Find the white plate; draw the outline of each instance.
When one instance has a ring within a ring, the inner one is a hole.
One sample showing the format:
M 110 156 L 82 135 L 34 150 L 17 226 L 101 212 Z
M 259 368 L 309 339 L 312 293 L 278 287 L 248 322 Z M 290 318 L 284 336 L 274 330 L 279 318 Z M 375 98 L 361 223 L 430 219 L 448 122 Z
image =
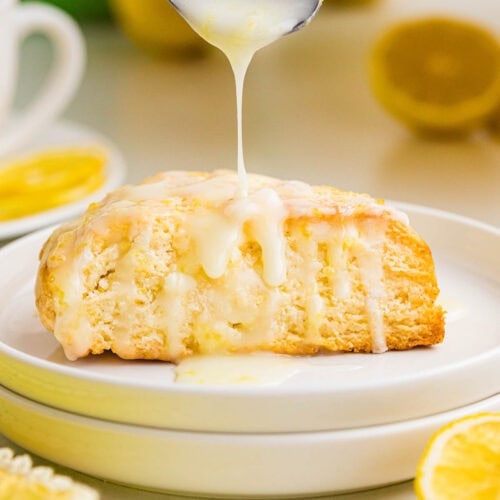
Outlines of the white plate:
M 455 305 L 448 322 L 445 343 L 440 346 L 403 352 L 389 352 L 382 355 L 362 354 L 341 354 L 314 357 L 318 369 L 300 374 L 277 386 L 231 387 L 181 385 L 173 382 L 173 365 L 159 362 L 124 361 L 112 356 L 93 357 L 75 362 L 66 361 L 54 337 L 44 331 L 36 317 L 32 292 L 38 251 L 51 230 L 45 230 L 14 242 L 0 251 L 0 383 L 18 393 L 48 405 L 81 414 L 114 421 L 173 429 L 224 432 L 288 432 L 329 430 L 387 423 L 439 413 L 484 399 L 500 391 L 500 333 L 498 317 L 500 281 L 500 231 L 480 223 L 438 211 L 405 205 L 413 223 L 434 249 L 443 296 Z
M 280 434 L 226 434 L 171 431 L 107 422 L 61 411 L 30 401 L 0 387 L 0 432 L 21 446 L 38 455 L 73 469 L 105 479 L 141 487 L 196 495 L 223 496 L 306 496 L 373 487 L 410 479 L 414 476 L 418 460 L 432 434 L 448 422 L 469 414 L 500 410 L 500 395 L 453 411 L 401 423 L 342 431 Z
M 90 195 L 78 201 L 45 211 L 41 213 L 5 222 L 0 222 L 0 240 L 11 238 L 69 219 L 83 212 L 90 203 L 101 199 L 104 194 L 122 184 L 125 176 L 126 167 L 122 156 L 118 149 L 104 136 L 86 127 L 67 121 L 58 121 L 49 128 L 42 136 L 31 142 L 29 146 L 12 156 L 13 159 L 41 151 L 55 148 L 77 146 L 101 147 L 108 153 L 108 161 L 106 165 L 106 177 L 104 185 L 98 190 Z M 2 159 L 3 164 L 7 159 Z

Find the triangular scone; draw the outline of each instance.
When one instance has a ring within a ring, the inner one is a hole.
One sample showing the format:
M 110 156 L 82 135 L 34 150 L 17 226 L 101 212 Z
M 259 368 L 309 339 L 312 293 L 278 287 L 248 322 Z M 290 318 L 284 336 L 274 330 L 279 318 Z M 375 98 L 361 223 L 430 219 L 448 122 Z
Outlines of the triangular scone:
M 192 354 L 264 351 L 298 355 L 329 351 L 381 352 L 390 349 L 404 349 L 441 343 L 444 333 L 443 311 L 436 303 L 438 289 L 431 252 L 426 243 L 409 227 L 406 216 L 372 198 L 331 188 L 250 175 L 250 189 L 247 197 L 238 196 L 236 174 L 220 170 L 213 173 L 187 172 L 165 172 L 139 186 L 124 186 L 90 207 L 84 215 L 56 230 L 43 247 L 35 297 L 43 324 L 54 333 L 70 360 L 110 350 L 125 359 L 158 359 L 176 362 Z

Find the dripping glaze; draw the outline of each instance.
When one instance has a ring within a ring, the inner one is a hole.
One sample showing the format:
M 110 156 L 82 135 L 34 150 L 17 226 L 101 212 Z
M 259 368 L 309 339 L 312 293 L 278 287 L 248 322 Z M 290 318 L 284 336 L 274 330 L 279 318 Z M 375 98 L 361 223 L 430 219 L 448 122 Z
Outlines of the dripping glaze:
M 214 307 L 214 318 L 202 318 L 202 322 L 214 320 L 220 325 L 226 321 L 237 323 L 252 317 L 253 323 L 243 332 L 224 326 L 221 331 L 233 344 L 246 348 L 265 342 L 273 320 L 281 309 L 282 299 L 280 287 L 286 285 L 288 248 L 285 236 L 286 218 L 308 218 L 315 214 L 336 215 L 338 224 L 316 223 L 305 227 L 306 235 L 302 232 L 296 238 L 305 243 L 299 247 L 302 265 L 299 269 L 303 289 L 307 326 L 307 340 L 316 343 L 320 337 L 319 327 L 325 319 L 324 298 L 315 278 L 321 270 L 314 258 L 320 245 L 325 248 L 325 264 L 333 270 L 327 291 L 341 300 L 347 299 L 352 294 L 348 262 L 353 257 L 358 261 L 362 284 L 366 292 L 365 305 L 374 353 L 386 351 L 383 318 L 384 296 L 382 258 L 386 219 L 406 221 L 403 215 L 367 196 L 328 190 L 328 195 L 319 189 L 297 181 L 283 181 L 255 175 L 249 176 L 249 191 L 245 198 L 234 198 L 239 178 L 233 172 L 219 171 L 212 174 L 190 174 L 172 171 L 139 186 L 126 186 L 110 194 L 101 205 L 98 216 L 71 223 L 60 231 L 75 231 L 74 245 L 68 247 L 63 264 L 55 262 L 56 280 L 65 291 L 64 306 L 57 315 L 56 332 L 68 330 L 67 319 L 76 316 L 80 318 L 78 339 L 64 349 L 68 358 L 75 359 L 84 355 L 91 342 L 86 316 L 77 312 L 84 289 L 82 271 L 93 257 L 85 243 L 89 233 L 100 235 L 113 246 L 113 225 L 122 220 L 119 215 L 123 211 L 131 223 L 125 240 L 140 248 L 149 248 L 156 213 L 144 209 L 145 205 L 158 207 L 160 217 L 163 203 L 188 203 L 189 209 L 183 212 L 183 231 L 193 250 L 188 258 L 203 269 L 209 280 L 221 280 L 227 289 L 237 290 L 241 283 L 247 283 L 260 291 L 264 300 L 259 307 L 239 301 L 236 294 L 229 302 L 226 295 L 214 295 L 210 300 Z M 173 354 L 181 357 L 187 321 L 184 314 L 191 297 L 199 292 L 198 285 L 186 269 L 178 268 L 167 274 L 157 299 L 159 311 L 163 311 Z M 118 261 L 113 273 L 113 287 L 119 308 L 139 298 L 134 279 L 135 251 L 126 251 Z M 231 266 L 231 256 L 249 241 L 260 245 L 262 266 L 260 271 L 245 271 Z M 126 309 L 120 310 L 115 342 L 124 345 L 130 340 Z M 385 215 L 375 225 L 356 218 L 357 213 L 376 216 Z M 42 264 L 53 249 L 49 244 L 42 255 Z M 104 277 L 99 283 L 99 288 L 106 289 L 109 285 Z M 57 245 L 57 235 L 51 245 Z
M 237 200 L 226 207 L 224 213 L 208 213 L 193 219 L 191 223 L 200 261 L 207 275 L 214 279 L 223 276 L 229 261 L 232 247 L 240 242 L 242 229 L 245 222 L 251 222 L 255 239 L 260 244 L 264 268 L 262 277 L 270 286 L 278 286 L 286 280 L 285 244 L 282 225 L 288 214 L 280 198 L 272 188 L 265 188 L 248 197 L 248 179 L 243 155 L 242 109 L 244 80 L 250 64 L 256 52 L 293 30 L 309 14 L 310 2 L 298 0 L 294 2 L 282 1 L 255 0 L 251 2 L 230 0 L 175 0 L 179 11 L 198 34 L 225 54 L 232 68 L 236 86 L 238 158 L 237 164 L 238 180 Z M 382 283 L 383 276 L 380 250 L 374 247 L 381 245 L 384 236 L 368 228 L 367 235 L 357 249 L 356 256 L 361 264 L 363 285 L 371 292 L 367 295 L 366 307 L 370 318 L 374 352 L 383 352 L 387 349 L 383 332 L 383 317 L 380 306 L 384 295 Z M 305 257 L 304 276 L 308 277 L 306 287 L 309 330 L 312 336 L 319 335 L 318 328 L 322 307 L 315 278 L 319 269 L 314 269 L 313 259 Z M 340 297 L 348 297 L 350 284 L 345 269 L 346 254 L 343 250 L 343 236 L 333 244 L 328 245 L 330 260 L 335 262 L 339 269 L 336 286 Z M 312 253 L 316 247 L 316 241 L 312 238 L 308 244 Z M 208 240 L 206 234 L 212 235 Z
M 310 15 L 311 2 L 307 0 L 272 0 L 199 0 L 175 0 L 175 4 L 181 14 L 196 32 L 207 41 L 221 50 L 229 61 L 233 71 L 236 89 L 238 153 L 238 161 L 237 165 L 239 182 L 238 191 L 242 197 L 248 193 L 248 181 L 243 154 L 242 109 L 244 80 L 249 66 L 256 52 L 290 32 Z
M 200 35 L 225 53 L 232 67 L 236 84 L 238 133 L 238 175 L 223 170 L 204 178 L 186 176 L 185 172 L 167 172 L 166 178 L 140 185 L 125 187 L 108 196 L 101 217 L 90 222 L 90 230 L 97 233 L 107 231 L 106 214 L 119 206 L 134 208 L 146 200 L 166 200 L 178 197 L 195 201 L 195 208 L 185 214 L 185 229 L 193 245 L 196 258 L 208 278 L 215 280 L 223 278 L 234 291 L 243 277 L 234 275 L 229 265 L 233 254 L 242 243 L 249 240 L 258 244 L 261 250 L 262 274 L 259 279 L 268 298 L 259 311 L 259 320 L 246 335 L 227 327 L 224 334 L 242 346 L 257 344 L 264 337 L 275 315 L 279 313 L 281 300 L 279 287 L 285 283 L 287 271 L 285 224 L 289 217 L 309 216 L 316 213 L 340 215 L 343 221 L 338 228 L 317 226 L 302 250 L 303 265 L 302 269 L 308 336 L 313 343 L 320 337 L 319 326 L 324 318 L 324 303 L 315 278 L 320 270 L 312 257 L 320 244 L 326 246 L 328 265 L 335 269 L 331 290 L 341 300 L 350 297 L 351 286 L 348 268 L 349 252 L 358 260 L 362 282 L 366 292 L 366 309 L 374 353 L 386 351 L 382 305 L 384 297 L 382 259 L 382 243 L 386 226 L 380 224 L 375 229 L 352 221 L 358 208 L 375 215 L 388 211 L 391 218 L 407 223 L 405 216 L 365 196 L 339 195 L 335 204 L 317 188 L 295 181 L 286 182 L 255 175 L 247 176 L 243 153 L 242 128 L 242 103 L 244 78 L 255 52 L 289 32 L 306 16 L 311 2 L 298 0 L 291 5 L 288 1 L 253 0 L 249 2 L 234 0 L 175 0 L 180 12 Z M 176 271 L 167 276 L 158 300 L 162 304 L 170 342 L 175 354 L 182 351 L 185 305 L 190 295 L 196 292 L 196 284 L 189 274 Z M 120 303 L 127 304 L 127 297 L 135 297 L 132 255 L 126 254 L 114 276 Z M 58 279 L 64 282 L 81 282 L 78 272 L 87 256 L 82 251 L 79 262 L 60 267 Z M 240 304 L 219 304 L 216 296 L 213 302 L 218 304 L 218 317 L 245 317 L 245 307 Z M 64 324 L 66 313 L 73 315 L 82 286 L 69 286 L 75 292 L 65 297 L 66 309 L 61 311 L 57 321 Z M 68 359 L 75 359 L 85 354 L 90 340 L 83 335 L 80 342 L 65 348 Z M 120 326 L 117 342 L 128 342 L 127 313 L 123 311 L 123 322 Z M 128 240 L 142 239 L 147 247 L 148 230 L 140 229 L 135 235 L 133 226 Z M 355 245 L 346 246 L 347 239 L 355 241 Z M 138 207 L 137 219 L 144 222 Z M 247 280 L 255 280 L 256 276 L 246 276 Z M 90 330 L 80 325 L 83 331 Z

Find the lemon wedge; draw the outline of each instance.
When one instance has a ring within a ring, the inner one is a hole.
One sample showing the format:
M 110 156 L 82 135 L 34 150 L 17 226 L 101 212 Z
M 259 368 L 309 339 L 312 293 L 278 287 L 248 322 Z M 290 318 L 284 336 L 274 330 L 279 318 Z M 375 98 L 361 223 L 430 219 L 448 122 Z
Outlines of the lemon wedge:
M 500 47 L 497 39 L 485 29 L 470 23 L 446 18 L 424 18 L 403 23 L 391 28 L 377 41 L 370 59 L 370 73 L 373 90 L 380 103 L 391 113 L 412 128 L 429 133 L 459 133 L 466 132 L 485 122 L 500 103 Z
M 420 499 L 429 500 L 455 500 L 459 499 L 476 500 L 498 500 L 500 496 L 500 413 L 486 413 L 467 417 L 453 422 L 442 429 L 432 438 L 419 464 L 415 484 L 417 495 Z
M 25 455 L 15 457 L 13 451 L 8 448 L 0 448 L 0 500 L 98 500 L 99 496 L 95 490 L 75 482 L 68 477 L 54 474 L 53 470 L 48 467 L 34 467 L 29 456 Z

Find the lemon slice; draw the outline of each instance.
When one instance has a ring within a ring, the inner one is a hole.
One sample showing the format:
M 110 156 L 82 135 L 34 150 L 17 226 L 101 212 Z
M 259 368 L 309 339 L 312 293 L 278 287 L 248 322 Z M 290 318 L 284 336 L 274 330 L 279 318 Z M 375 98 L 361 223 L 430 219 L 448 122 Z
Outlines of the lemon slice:
M 455 500 L 459 499 L 476 500 L 498 500 L 500 496 L 500 413 L 486 413 L 463 418 L 444 427 L 431 440 L 418 466 L 415 488 L 419 498 L 427 500 Z
M 91 148 L 70 148 L 39 153 L 5 165 L 0 165 L 0 222 L 34 214 L 80 200 L 97 191 L 104 184 L 106 177 L 106 156 L 103 151 Z
M 496 38 L 481 27 L 461 21 L 444 18 L 426 18 L 400 24 L 386 32 L 377 42 L 371 57 L 370 69 L 372 86 L 375 94 L 388 111 L 411 127 L 424 132 L 465 132 L 486 121 L 500 102 L 500 47 Z
M 19 456 L 15 457 L 13 451 L 8 448 L 0 448 L 0 500 L 98 500 L 99 496 L 95 490 L 75 482 L 68 477 L 54 474 L 53 470 L 48 467 L 33 467 L 32 461 L 28 455 Z

